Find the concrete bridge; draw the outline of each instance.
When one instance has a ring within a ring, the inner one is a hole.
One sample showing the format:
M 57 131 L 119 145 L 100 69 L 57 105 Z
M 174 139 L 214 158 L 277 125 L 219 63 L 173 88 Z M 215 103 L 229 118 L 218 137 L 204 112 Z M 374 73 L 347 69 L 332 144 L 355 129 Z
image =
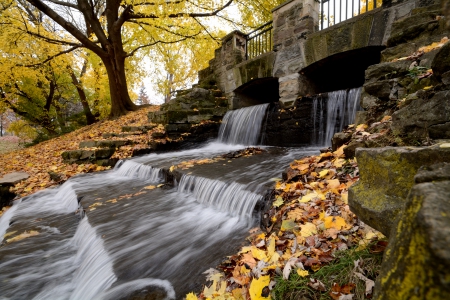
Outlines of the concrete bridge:
M 222 39 L 222 47 L 216 50 L 215 58 L 211 60 L 208 68 L 199 72 L 199 83 L 213 79 L 229 100 L 229 108 L 233 109 L 262 103 L 280 101 L 281 106 L 286 108 L 292 106 L 298 97 L 361 86 L 364 82 L 364 73 L 368 66 L 379 63 L 384 55 L 385 60 L 395 49 L 390 48 L 388 53 L 383 53 L 392 36 L 394 22 L 410 15 L 414 8 L 431 4 L 434 0 L 383 0 L 381 7 L 372 9 L 334 25 L 329 21 L 342 16 L 328 12 L 327 16 L 323 5 L 335 0 L 318 1 L 314 0 L 289 0 L 272 10 L 274 22 L 260 29 L 265 34 L 265 38 L 255 41 L 261 45 L 249 44 L 249 36 L 238 31 L 234 31 Z M 353 5 L 360 1 L 347 0 Z M 324 27 L 324 15 L 326 19 Z

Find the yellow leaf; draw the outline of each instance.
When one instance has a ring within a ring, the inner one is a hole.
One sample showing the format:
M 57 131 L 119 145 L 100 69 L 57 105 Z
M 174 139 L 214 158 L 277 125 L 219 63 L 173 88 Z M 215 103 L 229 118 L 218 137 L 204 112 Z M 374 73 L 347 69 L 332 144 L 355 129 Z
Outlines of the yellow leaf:
M 258 279 L 254 278 L 251 283 L 250 286 L 249 292 L 251 300 L 263 300 L 270 299 L 270 295 L 269 294 L 267 298 L 262 296 L 263 289 L 269 285 L 270 281 L 270 277 L 271 276 L 267 275 L 266 276 L 262 276 Z
M 346 204 L 348 204 L 348 193 L 342 193 L 341 196 L 342 201 Z
M 337 159 L 333 162 L 333 166 L 337 168 L 341 168 L 345 163 L 345 159 L 339 158 Z
M 263 260 L 266 261 L 268 260 L 264 250 L 261 250 L 255 247 L 252 247 L 251 252 L 253 257 L 259 260 Z
M 319 178 L 323 178 L 328 174 L 329 170 L 326 169 L 319 172 Z
M 172 165 L 169 169 L 170 172 L 173 172 L 176 167 L 177 166 Z
M 386 122 L 391 121 L 392 117 L 393 116 L 384 116 L 380 122 Z
M 273 206 L 276 207 L 277 207 L 281 206 L 284 202 L 283 198 L 281 196 L 277 196 L 276 199 L 277 200 L 273 202 Z
M 356 128 L 357 133 L 359 131 L 363 131 L 369 126 L 366 124 L 359 124 Z
M 303 225 L 300 226 L 301 230 L 300 232 L 301 236 L 306 237 L 308 237 L 317 233 L 317 227 L 315 224 L 308 222 Z
M 309 272 L 307 270 L 303 270 L 299 268 L 298 270 L 297 268 L 297 274 L 302 277 L 305 277 L 309 275 Z M 189 300 L 188 298 L 187 300 Z
M 186 300 L 198 300 L 197 296 L 192 292 L 186 295 Z
M 346 146 L 347 145 L 342 145 L 342 146 L 337 149 L 337 150 L 333 152 L 333 156 L 337 158 L 342 157 L 344 156 L 344 152 L 343 150 Z
M 154 185 L 150 185 L 143 188 L 146 189 L 151 190 L 156 188 L 156 186 Z
M 302 203 L 306 203 L 312 200 L 313 199 L 318 197 L 318 194 L 313 192 L 313 193 L 308 194 L 299 198 L 299 202 Z
M 326 230 L 327 229 L 330 228 L 334 228 L 339 230 L 347 226 L 345 219 L 339 216 L 327 216 L 324 221 Z
M 274 255 L 275 251 L 275 246 L 276 242 L 274 237 L 273 235 L 268 239 L 267 244 L 267 257 L 270 259 Z
M 159 188 L 165 185 L 163 184 L 159 184 L 155 187 Z

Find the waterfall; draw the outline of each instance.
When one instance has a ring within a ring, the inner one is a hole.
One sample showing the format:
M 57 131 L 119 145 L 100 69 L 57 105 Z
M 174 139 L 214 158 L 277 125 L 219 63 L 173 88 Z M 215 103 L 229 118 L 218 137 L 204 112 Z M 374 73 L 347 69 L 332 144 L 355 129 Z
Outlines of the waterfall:
M 342 90 L 330 92 L 326 96 L 320 95 L 315 96 L 313 100 L 313 109 L 312 116 L 314 127 L 312 141 L 315 145 L 328 146 L 331 144 L 331 140 L 334 134 L 343 130 L 344 127 L 353 123 L 355 117 L 356 111 L 361 110 L 359 102 L 360 102 L 361 87 L 348 90 Z M 326 99 L 326 121 L 323 115 L 324 105 Z
M 197 201 L 208 206 L 211 206 L 221 211 L 227 212 L 233 215 L 247 216 L 250 217 L 257 201 L 262 199 L 262 195 L 260 195 L 244 189 L 244 185 L 234 182 L 229 184 L 221 181 L 204 178 L 190 175 L 185 175 L 181 178 L 178 190 L 179 192 L 190 193 L 197 199 Z
M 162 179 L 162 169 L 156 168 L 146 165 L 129 160 L 126 161 L 120 161 L 114 169 L 115 173 L 119 176 L 129 177 L 136 178 L 153 182 L 156 182 Z
M 230 144 L 257 145 L 260 141 L 260 134 L 267 108 L 270 104 L 261 104 L 232 111 L 228 111 L 224 117 L 219 131 L 218 140 L 223 143 Z

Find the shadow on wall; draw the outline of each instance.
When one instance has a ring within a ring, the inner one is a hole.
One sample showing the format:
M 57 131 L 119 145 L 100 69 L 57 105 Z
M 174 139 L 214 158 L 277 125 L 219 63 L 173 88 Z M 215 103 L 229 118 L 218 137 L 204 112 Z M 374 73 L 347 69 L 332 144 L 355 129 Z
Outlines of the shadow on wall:
M 307 78 L 309 81 L 314 82 L 317 94 L 357 87 L 364 85 L 365 75 L 365 71 L 368 67 L 368 66 L 380 63 L 380 52 L 386 47 L 382 46 L 371 46 L 339 53 L 328 57 L 310 65 L 302 70 L 300 73 Z
M 258 78 L 251 81 L 241 86 L 234 91 L 234 95 L 232 108 L 236 109 L 256 105 L 266 103 L 271 103 L 279 101 L 279 87 L 278 78 L 272 77 L 266 78 Z

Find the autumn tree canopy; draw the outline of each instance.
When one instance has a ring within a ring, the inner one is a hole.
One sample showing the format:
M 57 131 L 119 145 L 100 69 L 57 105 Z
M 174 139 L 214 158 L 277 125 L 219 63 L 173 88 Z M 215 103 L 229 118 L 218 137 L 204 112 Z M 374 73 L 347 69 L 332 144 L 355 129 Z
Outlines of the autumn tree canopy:
M 182 81 L 191 80 L 194 75 L 193 69 L 204 67 L 209 58 L 204 53 L 213 53 L 204 49 L 217 48 L 219 39 L 218 32 L 210 22 L 211 18 L 217 18 L 242 29 L 256 27 L 271 17 L 270 9 L 284 0 L 263 0 L 258 2 L 247 0 L 153 0 L 34 0 L 0 0 L 2 30 L 15 32 L 17 40 L 26 39 L 33 45 L 39 44 L 40 49 L 29 57 L 33 62 L 20 64 L 27 67 L 45 64 L 68 55 L 73 55 L 67 59 L 72 64 L 64 69 L 67 77 L 76 89 L 72 90 L 83 100 L 83 85 L 92 83 L 80 80 L 87 57 L 93 62 L 98 57 L 97 66 L 104 69 L 109 85 L 110 116 L 115 117 L 137 109 L 130 97 L 129 82 L 139 80 L 129 74 L 139 74 L 143 55 L 157 55 L 163 63 L 168 82 L 164 88 L 168 96 L 175 88 L 183 86 Z M 186 60 L 185 50 L 180 53 L 179 49 L 189 49 L 193 54 L 190 59 L 191 69 L 180 67 Z M 93 117 L 84 101 L 83 106 L 87 118 L 92 123 Z M 233 5 L 237 7 L 232 14 L 226 13 L 226 9 Z M 172 46 L 180 43 L 184 43 L 182 47 Z M 178 66 L 181 74 L 176 74 Z M 16 13 L 3 13 L 12 10 Z M 215 42 L 207 44 L 207 40 Z M 202 61 L 202 54 L 206 57 Z

